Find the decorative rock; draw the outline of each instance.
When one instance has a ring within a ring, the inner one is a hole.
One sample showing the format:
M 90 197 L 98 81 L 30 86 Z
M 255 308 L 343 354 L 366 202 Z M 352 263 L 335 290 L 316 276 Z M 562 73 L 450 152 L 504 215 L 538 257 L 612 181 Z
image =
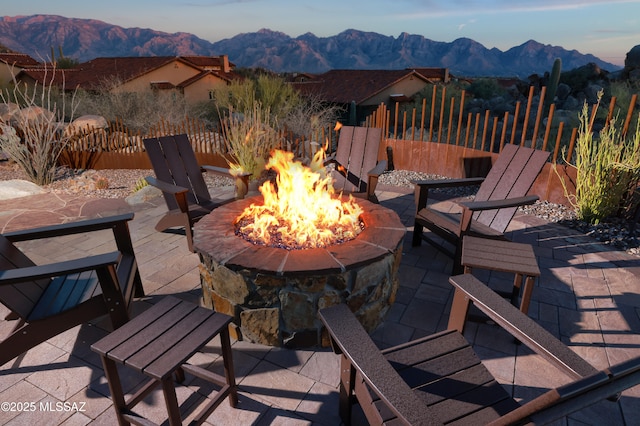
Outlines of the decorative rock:
M 31 182 L 23 180 L 13 179 L 14 180 L 0 181 L 0 200 L 4 200 L 28 196 L 30 195 L 41 194 L 47 192 L 46 190 Z
M 245 302 L 246 298 L 249 294 L 249 290 L 242 276 L 236 272 L 232 271 L 224 266 L 218 265 L 212 273 L 212 278 L 213 290 L 220 294 L 225 295 L 232 303 L 241 304 Z
M 128 204 L 133 206 L 143 204 L 153 199 L 162 195 L 162 193 L 159 189 L 152 186 L 145 186 L 131 195 L 125 199 Z
M 69 134 L 75 134 L 82 131 L 87 131 L 93 129 L 104 129 L 108 128 L 108 124 L 106 119 L 104 117 L 96 115 L 84 115 L 77 118 L 71 123 L 69 125 L 65 131 Z
M 279 310 L 276 308 L 264 308 L 262 309 L 245 310 L 240 313 L 240 319 L 243 325 L 242 328 L 243 336 L 254 342 L 270 346 L 277 346 L 280 344 L 278 335 L 279 323 Z
M 31 106 L 29 107 L 23 108 L 18 111 L 15 111 L 11 116 L 11 124 L 23 124 L 27 122 L 38 120 L 53 120 L 53 112 L 37 106 Z

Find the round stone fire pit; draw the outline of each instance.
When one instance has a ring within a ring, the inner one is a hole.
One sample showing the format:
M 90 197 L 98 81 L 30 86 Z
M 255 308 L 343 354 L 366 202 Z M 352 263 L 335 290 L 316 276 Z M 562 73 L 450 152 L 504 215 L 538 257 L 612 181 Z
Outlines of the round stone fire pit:
M 263 197 L 259 196 L 233 202 L 218 208 L 200 220 L 194 227 L 194 247 L 200 257 L 201 286 L 205 305 L 218 311 L 233 316 L 237 338 L 272 346 L 299 347 L 324 345 L 321 324 L 317 317 L 317 309 L 343 302 L 348 305 L 369 332 L 378 326 L 395 298 L 398 285 L 397 274 L 400 263 L 405 228 L 395 212 L 379 205 L 363 200 L 357 200 L 364 211 L 361 217 L 365 227 L 356 239 L 324 248 L 289 250 L 253 244 L 236 235 L 233 222 L 250 203 L 261 203 Z

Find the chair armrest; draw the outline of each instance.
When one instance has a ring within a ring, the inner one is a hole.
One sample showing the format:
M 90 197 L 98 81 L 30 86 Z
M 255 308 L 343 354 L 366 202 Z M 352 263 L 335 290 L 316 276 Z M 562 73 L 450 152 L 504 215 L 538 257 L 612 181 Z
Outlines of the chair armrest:
M 231 169 L 227 168 L 220 167 L 207 165 L 202 165 L 201 168 L 202 169 L 207 172 L 211 172 L 219 175 L 229 177 L 233 177 L 232 172 L 231 174 Z
M 380 160 L 375 167 L 368 172 L 368 176 L 371 177 L 377 177 L 383 173 L 386 170 L 387 166 L 387 160 Z
M 479 178 L 448 179 L 424 180 L 414 180 L 410 181 L 415 185 L 414 195 L 416 208 L 416 212 L 417 212 L 426 207 L 428 200 L 428 190 L 432 188 L 442 188 L 480 185 L 484 180 L 484 178 Z
M 232 171 L 231 169 L 227 168 L 220 167 L 207 165 L 200 166 L 206 171 L 209 172 L 232 178 L 240 177 L 239 178 L 247 177 L 251 176 L 251 172 L 240 172 Z
M 458 204 L 472 211 L 491 210 L 503 208 L 507 208 L 533 204 L 540 198 L 536 194 L 527 196 L 512 198 L 498 200 L 480 201 L 469 201 L 459 202 Z
M 479 185 L 483 182 L 485 178 L 478 177 L 476 178 L 447 179 L 414 180 L 410 180 L 412 184 L 422 187 L 430 188 L 468 186 Z
M 120 252 L 111 252 L 108 253 L 77 259 L 65 261 L 44 265 L 32 266 L 14 269 L 0 271 L 0 285 L 5 285 L 59 276 L 86 271 L 98 269 L 117 264 L 121 256 Z
M 388 362 L 366 332 L 355 316 L 345 304 L 339 304 L 319 311 L 319 316 L 330 335 L 333 347 L 335 352 L 341 354 L 348 360 L 352 367 L 359 371 L 366 382 L 370 387 L 400 419 L 404 420 L 405 424 L 415 424 L 436 423 L 435 419 L 430 414 L 426 406 L 414 393 Z
M 10 232 L 3 234 L 7 239 L 13 242 L 25 241 L 66 235 L 110 229 L 127 222 L 133 219 L 134 213 L 131 212 L 123 214 L 101 218 L 84 220 L 55 225 Z
M 182 193 L 186 193 L 189 191 L 187 188 L 159 180 L 156 177 L 148 176 L 144 178 L 150 185 L 159 189 L 163 192 L 174 195 Z
M 340 164 L 339 163 L 336 159 L 336 152 L 333 152 L 332 154 L 325 157 L 324 162 L 324 166 L 328 166 L 327 165 L 332 163 L 336 164 Z
M 470 301 L 496 323 L 535 352 L 539 354 L 549 362 L 573 378 L 580 378 L 595 374 L 598 370 L 574 352 L 542 327 L 488 287 L 471 274 L 452 276 L 449 281 L 455 288 L 454 300 L 452 305 L 448 328 L 463 332 L 466 316 Z
M 209 166 L 201 166 L 205 171 L 232 178 L 241 179 L 247 179 L 251 176 L 251 172 L 239 172 L 224 168 L 225 167 Z

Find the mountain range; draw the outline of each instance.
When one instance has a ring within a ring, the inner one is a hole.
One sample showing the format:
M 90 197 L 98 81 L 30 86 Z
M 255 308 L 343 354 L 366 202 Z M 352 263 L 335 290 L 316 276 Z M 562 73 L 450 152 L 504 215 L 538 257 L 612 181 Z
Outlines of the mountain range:
M 181 32 L 172 34 L 143 28 L 125 28 L 97 20 L 70 18 L 53 15 L 30 15 L 32 16 L 0 17 L 0 44 L 14 51 L 28 54 L 38 60 L 45 60 L 62 50 L 64 56 L 82 62 L 99 57 L 134 56 L 152 56 L 227 55 L 237 67 L 248 68 L 260 67 L 277 72 L 296 72 L 319 73 L 334 69 L 401 69 L 415 67 L 447 67 L 452 74 L 460 76 L 515 76 L 523 78 L 534 73 L 542 74 L 551 70 L 554 60 L 560 57 L 564 70 L 574 69 L 592 62 L 608 71 L 615 71 L 621 68 L 589 54 L 584 54 L 557 46 L 545 45 L 532 40 L 504 51 L 494 48 L 489 49 L 474 40 L 462 38 L 449 42 L 434 41 L 419 35 L 403 33 L 396 37 L 350 29 L 329 37 L 318 37 L 310 32 L 294 38 L 280 32 L 264 29 L 251 33 L 244 33 L 215 42 L 206 41 L 192 34 Z

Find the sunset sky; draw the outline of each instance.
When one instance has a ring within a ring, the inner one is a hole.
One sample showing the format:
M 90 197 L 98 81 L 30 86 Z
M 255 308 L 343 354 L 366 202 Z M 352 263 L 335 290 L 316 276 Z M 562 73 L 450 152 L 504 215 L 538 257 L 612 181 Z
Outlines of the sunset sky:
M 495 47 L 503 51 L 532 39 L 538 42 L 594 55 L 603 60 L 622 66 L 627 52 L 640 43 L 640 0 L 592 0 L 588 1 L 522 0 L 491 0 L 483 1 L 461 0 L 321 0 L 299 0 L 295 1 L 273 0 L 114 0 L 99 2 L 60 0 L 53 2 L 46 0 L 10 1 L 2 6 L 3 16 L 51 14 L 77 18 L 96 19 L 124 27 L 139 27 L 168 32 L 187 32 L 212 42 L 264 28 L 282 32 L 293 37 L 309 32 L 321 37 L 335 35 L 347 29 L 370 31 L 395 37 L 404 32 L 421 35 L 435 41 L 449 42 L 462 37 L 470 38 L 489 48 Z

